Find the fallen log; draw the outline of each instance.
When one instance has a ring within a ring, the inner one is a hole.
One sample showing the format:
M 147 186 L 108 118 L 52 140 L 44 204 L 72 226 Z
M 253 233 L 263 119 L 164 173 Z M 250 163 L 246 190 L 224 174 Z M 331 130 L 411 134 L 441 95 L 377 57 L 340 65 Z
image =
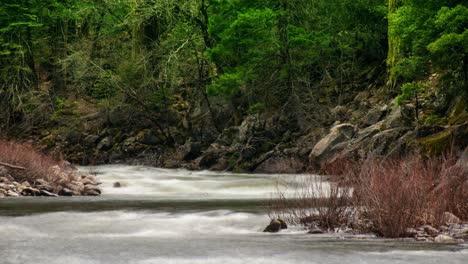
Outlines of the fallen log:
M 12 169 L 22 170 L 26 170 L 26 168 L 24 167 L 17 166 L 10 164 L 2 162 L 0 162 L 0 166 L 4 166 Z

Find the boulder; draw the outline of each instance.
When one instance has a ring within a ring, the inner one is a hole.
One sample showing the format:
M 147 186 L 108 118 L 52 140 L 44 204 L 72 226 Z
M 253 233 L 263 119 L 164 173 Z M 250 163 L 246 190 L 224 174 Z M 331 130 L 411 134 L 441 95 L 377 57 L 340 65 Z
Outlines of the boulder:
M 446 235 L 439 235 L 435 237 L 434 240 L 435 243 L 457 243 L 457 240 L 450 236 Z
M 384 126 L 388 129 L 400 127 L 406 127 L 410 125 L 412 120 L 411 115 L 411 109 L 407 107 L 403 106 L 397 106 L 393 108 L 393 109 L 387 116 L 384 120 Z
M 278 218 L 277 221 L 280 222 L 281 226 L 281 229 L 287 229 L 288 227 L 286 222 L 282 219 Z
M 380 121 L 382 117 L 385 113 L 387 110 L 387 105 L 383 105 L 385 106 L 377 106 L 371 109 L 367 114 L 364 121 L 364 124 L 370 126 L 368 125 L 373 125 Z
M 311 152 L 309 156 L 309 160 L 319 160 L 332 154 L 336 148 L 336 146 L 353 138 L 356 133 L 356 128 L 353 124 L 345 123 L 341 124 L 335 126 L 330 129 L 330 133 L 319 141 L 314 147 Z
M 95 135 L 89 135 L 84 138 L 83 142 L 86 147 L 92 147 L 96 146 L 97 141 L 99 140 L 99 136 Z
M 38 189 L 31 187 L 24 187 L 21 192 L 21 195 L 28 196 L 39 196 L 41 193 L 42 192 Z
M 267 232 L 274 233 L 279 232 L 281 230 L 281 226 L 282 226 L 281 222 L 276 219 L 273 219 L 267 227 L 265 228 L 263 232 Z
M 112 141 L 110 137 L 105 137 L 105 138 L 101 140 L 97 146 L 97 150 L 104 151 L 111 149 L 112 145 Z
M 447 224 L 457 224 L 461 223 L 461 220 L 456 216 L 449 212 L 444 212 L 442 218 L 443 222 Z

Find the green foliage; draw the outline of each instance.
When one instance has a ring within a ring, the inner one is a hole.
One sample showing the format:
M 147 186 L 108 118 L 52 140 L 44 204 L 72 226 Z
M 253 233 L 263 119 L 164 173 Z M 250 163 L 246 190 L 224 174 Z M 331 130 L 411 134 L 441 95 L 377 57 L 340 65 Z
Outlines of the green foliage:
M 416 98 L 417 101 L 417 95 L 425 88 L 425 84 L 421 83 L 411 82 L 413 83 L 406 83 L 401 86 L 401 93 L 397 98 L 396 102 L 400 105 L 405 103 L 406 101 L 411 100 Z

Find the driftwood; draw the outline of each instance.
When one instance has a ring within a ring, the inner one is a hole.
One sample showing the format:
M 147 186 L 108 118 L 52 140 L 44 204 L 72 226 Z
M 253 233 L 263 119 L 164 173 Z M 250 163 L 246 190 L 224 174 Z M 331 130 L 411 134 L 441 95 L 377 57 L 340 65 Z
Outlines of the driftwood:
M 26 170 L 26 168 L 24 167 L 17 166 L 10 164 L 2 162 L 0 162 L 0 166 L 4 166 L 12 169 L 22 170 Z

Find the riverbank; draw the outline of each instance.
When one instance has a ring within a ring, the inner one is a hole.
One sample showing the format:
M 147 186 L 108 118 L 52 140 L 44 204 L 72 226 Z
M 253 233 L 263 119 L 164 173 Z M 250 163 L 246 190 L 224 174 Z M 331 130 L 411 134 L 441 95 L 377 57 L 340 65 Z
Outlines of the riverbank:
M 33 146 L 28 144 L 0 139 L 0 197 L 39 196 L 68 196 L 85 195 L 96 196 L 101 194 L 98 181 L 95 176 L 90 174 L 86 175 L 79 174 L 75 167 L 63 160 L 55 159 L 35 150 Z

